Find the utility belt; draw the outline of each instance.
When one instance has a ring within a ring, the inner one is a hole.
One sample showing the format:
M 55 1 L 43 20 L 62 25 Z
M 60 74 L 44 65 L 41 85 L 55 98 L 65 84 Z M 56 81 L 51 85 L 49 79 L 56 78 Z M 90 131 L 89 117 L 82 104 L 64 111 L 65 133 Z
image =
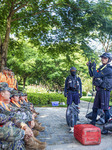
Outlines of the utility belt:
M 108 89 L 100 87 L 100 89 L 102 89 L 106 91 L 111 91 Z
M 96 87 L 96 91 L 100 91 L 98 90 L 102 89 L 106 91 L 111 91 L 107 89 L 102 87 Z
M 67 91 L 79 92 L 78 91 L 77 89 L 67 89 Z
M 102 79 L 100 78 L 93 78 L 93 85 L 95 85 L 95 86 L 105 90 L 110 91 L 112 88 L 112 77 L 106 77 Z

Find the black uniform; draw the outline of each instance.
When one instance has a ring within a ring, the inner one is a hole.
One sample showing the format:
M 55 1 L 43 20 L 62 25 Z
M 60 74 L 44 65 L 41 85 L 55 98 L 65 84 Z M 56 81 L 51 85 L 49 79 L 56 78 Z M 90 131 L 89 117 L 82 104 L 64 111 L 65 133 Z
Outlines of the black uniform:
M 96 87 L 96 95 L 94 100 L 93 109 L 92 124 L 96 125 L 95 124 L 97 115 L 97 110 L 99 109 L 103 109 L 105 113 L 105 122 L 107 122 L 109 118 L 109 114 L 108 110 L 110 97 L 110 92 L 112 88 L 112 64 L 111 62 L 105 65 L 100 66 L 98 70 L 96 70 L 96 66 L 94 62 L 93 67 L 93 71 L 90 64 L 89 68 L 89 72 L 90 76 L 93 76 L 93 83 Z

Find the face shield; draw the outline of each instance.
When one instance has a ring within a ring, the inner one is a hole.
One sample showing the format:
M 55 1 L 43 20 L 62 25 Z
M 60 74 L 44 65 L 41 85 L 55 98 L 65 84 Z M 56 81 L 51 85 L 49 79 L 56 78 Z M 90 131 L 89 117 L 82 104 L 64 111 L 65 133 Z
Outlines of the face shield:
M 72 70 L 70 71 L 72 76 L 75 76 L 76 74 L 76 70 Z
M 76 74 L 77 69 L 75 67 L 71 67 L 70 70 L 71 75 L 73 76 L 77 75 Z

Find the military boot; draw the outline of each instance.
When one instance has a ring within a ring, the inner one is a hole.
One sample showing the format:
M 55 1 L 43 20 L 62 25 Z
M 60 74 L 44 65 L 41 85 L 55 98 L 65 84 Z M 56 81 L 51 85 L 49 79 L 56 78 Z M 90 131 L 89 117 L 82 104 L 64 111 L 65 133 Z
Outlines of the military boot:
M 37 124 L 41 126 L 42 124 L 37 121 L 39 120 L 34 120 L 35 123 L 39 123 Z
M 35 112 L 38 116 L 40 114 L 34 110 L 34 114 Z
M 36 118 L 34 121 L 36 121 L 38 123 L 39 122 Z
M 36 137 L 39 135 L 39 131 L 38 131 L 34 129 L 35 130 L 32 130 L 35 138 Z
M 30 110 L 37 115 L 39 115 L 39 113 L 35 111 L 35 109 Z
M 46 145 L 46 142 L 42 142 L 38 140 L 38 139 L 34 137 L 34 140 L 40 144 L 42 144 Z
M 103 130 L 100 132 L 103 134 L 108 134 L 108 131 L 112 131 L 112 124 L 110 123 L 108 123 L 103 126 Z
M 27 139 L 24 139 L 25 143 L 25 146 L 26 150 L 30 149 L 33 150 L 33 149 L 36 150 L 44 150 L 46 146 L 46 144 L 41 144 L 37 142 L 34 138 L 35 137 L 30 137 L 30 138 L 26 140 Z
M 40 126 L 36 121 L 35 124 L 34 129 L 38 131 L 44 131 L 45 129 L 45 127 Z

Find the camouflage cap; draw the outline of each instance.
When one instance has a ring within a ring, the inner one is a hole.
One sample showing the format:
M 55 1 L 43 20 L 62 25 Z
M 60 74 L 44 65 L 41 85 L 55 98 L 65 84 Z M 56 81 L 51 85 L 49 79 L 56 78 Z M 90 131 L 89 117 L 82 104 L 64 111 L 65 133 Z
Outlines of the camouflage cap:
M 21 91 L 20 96 L 24 96 L 26 95 L 22 92 Z
M 12 88 L 9 88 L 7 83 L 5 82 L 0 82 L 0 91 L 9 91 L 10 93 L 11 89 Z
M 19 95 L 18 91 L 14 90 L 12 91 L 11 92 L 11 97 L 15 96 L 19 96 Z

